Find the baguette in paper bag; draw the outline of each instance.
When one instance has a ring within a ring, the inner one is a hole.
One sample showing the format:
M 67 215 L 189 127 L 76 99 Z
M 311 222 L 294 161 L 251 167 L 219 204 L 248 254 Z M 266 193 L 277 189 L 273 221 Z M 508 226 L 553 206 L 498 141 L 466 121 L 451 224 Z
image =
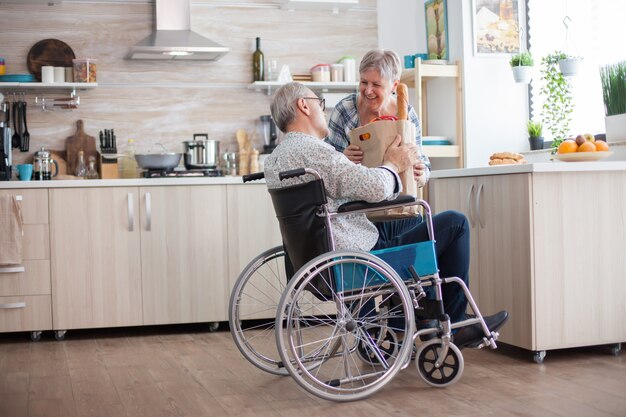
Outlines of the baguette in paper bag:
M 399 120 L 395 121 L 387 120 L 380 120 L 354 129 L 349 133 L 350 139 L 350 144 L 359 146 L 364 153 L 362 164 L 368 167 L 376 167 L 382 165 L 384 155 L 387 149 L 394 141 L 396 135 L 400 134 L 404 143 L 415 143 L 415 125 L 409 120 Z M 407 207 L 377 211 L 367 216 L 371 219 L 387 219 L 413 217 L 419 213 L 418 205 Z M 413 174 L 413 169 L 410 168 L 399 174 L 402 184 L 402 190 L 401 194 L 407 194 L 417 197 L 418 189 L 417 183 Z

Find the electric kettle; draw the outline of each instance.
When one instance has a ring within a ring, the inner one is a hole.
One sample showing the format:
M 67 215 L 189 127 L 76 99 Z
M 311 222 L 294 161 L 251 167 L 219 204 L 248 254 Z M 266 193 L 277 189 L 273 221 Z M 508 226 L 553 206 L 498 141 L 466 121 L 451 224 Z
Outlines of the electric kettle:
M 50 180 L 58 174 L 58 165 L 56 161 L 51 158 L 50 152 L 46 150 L 43 146 L 39 151 L 35 152 L 34 157 L 34 165 L 33 170 L 34 180 Z M 52 164 L 55 168 L 54 174 L 52 174 Z

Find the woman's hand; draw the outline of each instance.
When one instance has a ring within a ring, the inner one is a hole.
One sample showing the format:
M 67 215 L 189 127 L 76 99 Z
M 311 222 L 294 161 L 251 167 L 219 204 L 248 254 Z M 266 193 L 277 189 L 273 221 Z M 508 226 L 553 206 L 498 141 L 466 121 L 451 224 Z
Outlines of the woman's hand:
M 413 167 L 413 173 L 418 187 L 422 187 L 426 185 L 426 169 L 427 169 L 424 163 L 420 160 L 418 160 L 418 161 Z
M 343 152 L 346 157 L 351 161 L 356 164 L 361 164 L 363 160 L 363 152 L 359 146 L 351 144 Z

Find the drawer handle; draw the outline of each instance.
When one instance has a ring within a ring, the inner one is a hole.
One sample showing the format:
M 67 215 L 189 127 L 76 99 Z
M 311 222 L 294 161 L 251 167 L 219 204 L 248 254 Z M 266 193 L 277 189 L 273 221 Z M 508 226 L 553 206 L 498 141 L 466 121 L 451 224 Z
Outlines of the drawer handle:
M 151 196 L 150 192 L 146 192 L 145 196 L 146 210 L 146 231 L 151 231 L 151 220 L 152 216 L 151 201 Z
M 23 200 L 23 196 L 21 195 L 16 195 L 15 198 L 16 201 L 21 201 Z
M 127 197 L 127 201 L 128 207 L 127 206 L 128 216 L 128 228 L 130 232 L 133 232 L 134 228 L 134 214 L 133 199 L 133 195 L 132 193 L 128 193 Z
M 20 302 L 16 303 L 10 303 L 0 304 L 0 309 L 10 309 L 25 308 L 26 306 L 26 302 Z
M 0 267 L 0 273 L 14 273 L 25 272 L 25 267 L 21 265 L 19 266 L 14 266 L 4 267 Z

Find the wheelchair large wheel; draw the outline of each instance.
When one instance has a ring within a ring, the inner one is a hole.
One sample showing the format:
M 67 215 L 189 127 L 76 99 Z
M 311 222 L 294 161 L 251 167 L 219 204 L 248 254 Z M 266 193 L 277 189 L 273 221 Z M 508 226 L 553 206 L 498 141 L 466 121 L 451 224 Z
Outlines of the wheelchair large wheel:
M 264 252 L 251 261 L 242 272 L 236 282 L 231 294 L 229 309 L 229 321 L 231 334 L 238 348 L 245 358 L 257 367 L 267 372 L 277 375 L 288 375 L 287 370 L 280 365 L 280 357 L 276 347 L 274 325 L 278 303 L 287 284 L 284 266 L 285 253 L 282 246 L 278 246 Z
M 319 256 L 301 268 L 292 279 L 281 299 L 276 320 L 276 337 L 278 349 L 282 360 L 290 374 L 303 389 L 321 398 L 337 401 L 351 401 L 367 397 L 380 389 L 396 375 L 407 361 L 412 351 L 412 334 L 414 319 L 411 297 L 407 288 L 395 271 L 379 258 L 369 253 L 350 251 L 336 251 Z M 339 283 L 331 288 L 326 277 L 331 277 Z
M 432 386 L 442 388 L 452 384 L 461 378 L 464 368 L 464 360 L 462 354 L 457 346 L 452 343 L 449 344 L 445 359 L 439 367 L 435 366 L 438 359 L 442 351 L 442 343 L 441 339 L 433 339 L 421 344 L 416 353 L 415 364 L 419 375 L 426 383 Z

